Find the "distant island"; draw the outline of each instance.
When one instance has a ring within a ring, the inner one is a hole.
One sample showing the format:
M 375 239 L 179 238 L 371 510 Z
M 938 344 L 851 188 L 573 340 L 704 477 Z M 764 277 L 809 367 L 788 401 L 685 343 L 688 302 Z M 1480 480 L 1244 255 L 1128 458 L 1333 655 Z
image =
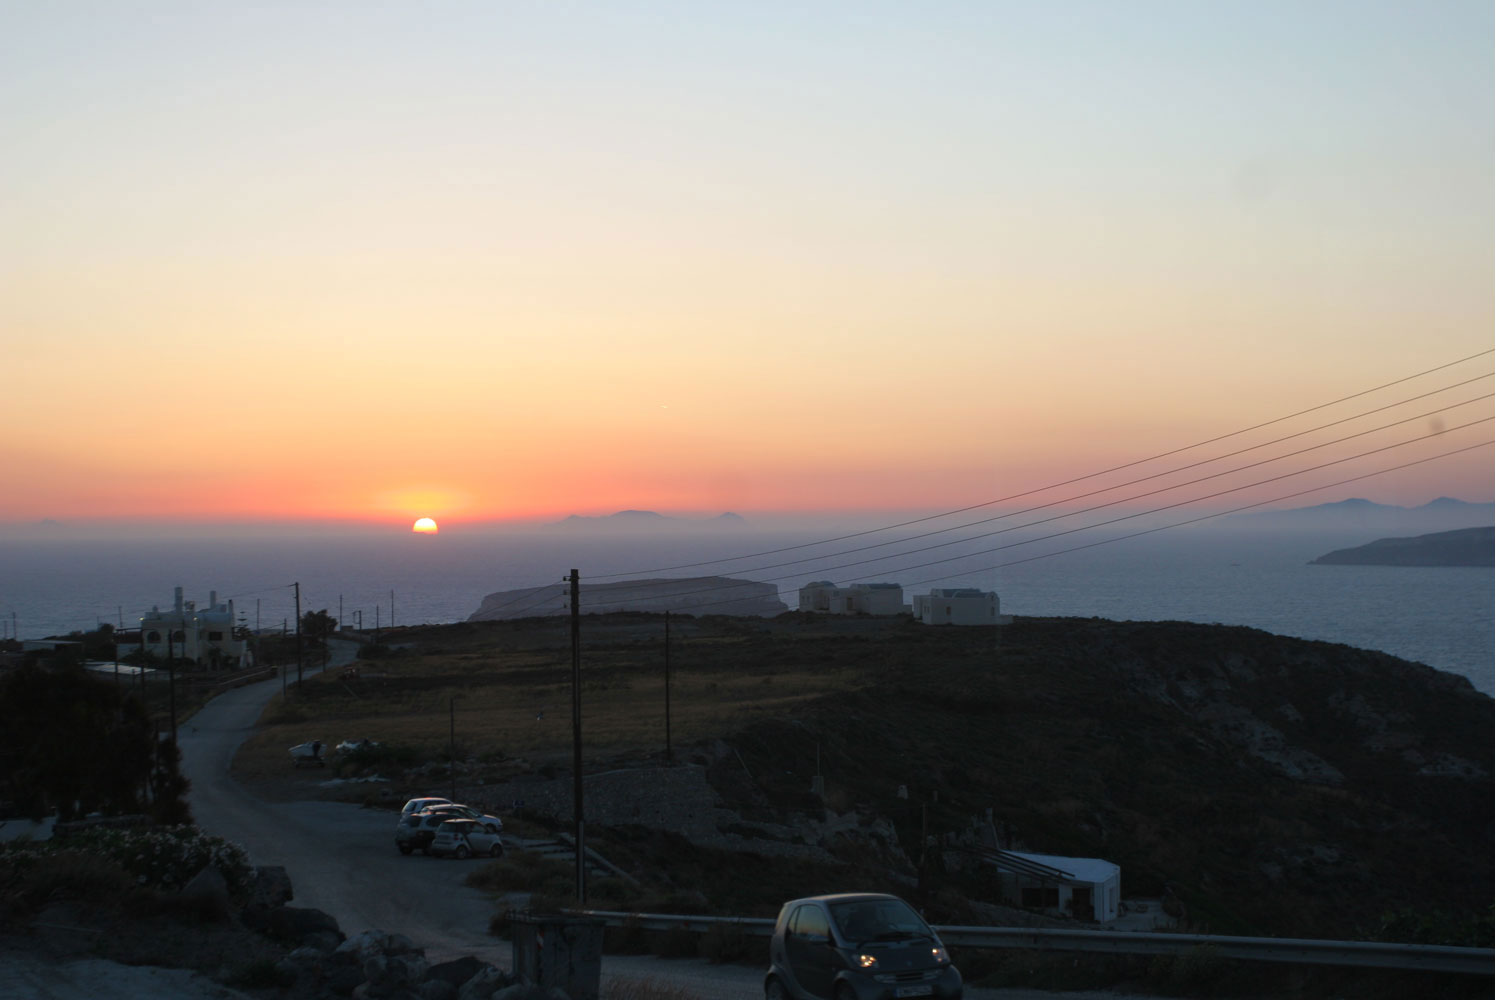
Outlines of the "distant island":
M 747 521 L 738 514 L 727 512 L 713 518 L 681 518 L 668 516 L 645 510 L 623 510 L 607 516 L 590 516 L 572 515 L 560 521 L 548 523 L 545 527 L 574 529 L 581 528 L 615 530 L 675 530 L 683 528 L 718 528 L 739 529 L 747 526 Z
M 1222 520 L 1226 527 L 1291 532 L 1365 534 L 1369 538 L 1384 534 L 1395 536 L 1451 531 L 1495 522 L 1495 504 L 1470 502 L 1448 497 L 1440 497 L 1420 506 L 1408 507 L 1377 503 L 1360 498 L 1297 508 L 1269 510 L 1233 515 Z
M 1310 564 L 1337 565 L 1436 566 L 1491 567 L 1495 565 L 1495 527 L 1488 526 L 1461 529 L 1401 538 L 1384 538 L 1361 546 L 1336 550 L 1311 560 Z

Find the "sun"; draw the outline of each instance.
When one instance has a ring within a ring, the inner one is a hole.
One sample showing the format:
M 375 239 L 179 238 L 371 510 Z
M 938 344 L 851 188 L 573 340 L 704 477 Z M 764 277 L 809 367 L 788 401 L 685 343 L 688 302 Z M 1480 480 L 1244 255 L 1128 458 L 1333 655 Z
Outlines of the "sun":
M 436 534 L 439 528 L 433 518 L 427 517 L 421 517 L 416 520 L 412 527 L 412 532 L 422 534 Z

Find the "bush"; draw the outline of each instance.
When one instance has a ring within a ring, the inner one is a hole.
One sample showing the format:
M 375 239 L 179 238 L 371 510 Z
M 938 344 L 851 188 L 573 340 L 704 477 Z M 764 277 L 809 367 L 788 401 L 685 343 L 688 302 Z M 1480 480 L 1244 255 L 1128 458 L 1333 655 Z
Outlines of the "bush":
M 24 912 L 34 911 L 53 901 L 116 901 L 129 893 L 133 886 L 133 878 L 119 863 L 109 858 L 78 850 L 27 851 L 23 850 L 6 850 L 0 857 L 0 896 L 19 904 L 19 909 Z
M 172 827 L 94 828 L 72 834 L 66 841 L 22 841 L 0 845 L 0 873 L 22 874 L 38 865 L 56 873 L 66 869 L 83 870 L 91 863 L 76 859 L 91 858 L 127 875 L 127 882 L 143 888 L 176 892 L 211 863 L 223 876 L 232 898 L 244 899 L 255 876 L 243 848 L 189 826 Z M 49 861 L 58 857 L 76 860 Z

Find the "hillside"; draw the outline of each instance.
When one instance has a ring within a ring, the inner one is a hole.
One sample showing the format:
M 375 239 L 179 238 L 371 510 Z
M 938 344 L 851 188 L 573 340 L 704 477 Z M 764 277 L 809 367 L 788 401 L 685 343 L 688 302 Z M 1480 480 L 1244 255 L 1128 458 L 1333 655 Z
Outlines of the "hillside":
M 1360 546 L 1332 551 L 1312 560 L 1311 564 L 1326 565 L 1446 566 L 1492 567 L 1495 563 L 1495 529 L 1491 525 L 1399 538 L 1385 538 Z
M 708 829 L 743 838 L 729 850 L 805 847 L 869 867 L 880 844 L 835 831 L 834 816 L 896 835 L 893 877 L 913 877 L 926 830 L 938 845 L 966 835 L 989 808 L 1000 832 L 1019 851 L 1104 858 L 1121 865 L 1125 897 L 1158 897 L 1169 884 L 1188 909 L 1189 926 L 1215 932 L 1365 939 L 1399 918 L 1448 943 L 1471 943 L 1491 910 L 1493 869 L 1493 702 L 1462 678 L 1374 652 L 1223 626 L 1027 618 L 993 629 L 931 628 L 904 618 L 844 618 L 790 613 L 774 618 L 673 618 L 673 733 L 679 767 L 700 766 L 730 819 L 714 819 Z M 459 695 L 459 729 L 469 758 L 460 793 L 474 802 L 514 802 L 509 782 L 563 780 L 570 760 L 567 630 L 554 618 L 401 630 L 404 649 L 367 664 L 355 685 L 330 677 L 311 683 L 292 711 L 275 703 L 235 765 L 245 778 L 315 780 L 286 772 L 285 747 L 314 731 L 331 740 L 362 736 L 410 746 L 419 761 L 439 759 L 446 750 L 451 696 Z M 610 615 L 582 619 L 586 772 L 660 771 L 663 747 L 663 634 L 660 616 Z M 930 888 L 988 903 L 984 872 L 935 869 L 930 853 Z M 391 794 L 415 793 L 438 770 L 415 772 Z M 668 832 L 689 812 L 688 798 L 676 798 Z M 626 827 L 656 823 L 645 801 Z M 822 801 L 809 792 L 816 772 L 825 781 Z

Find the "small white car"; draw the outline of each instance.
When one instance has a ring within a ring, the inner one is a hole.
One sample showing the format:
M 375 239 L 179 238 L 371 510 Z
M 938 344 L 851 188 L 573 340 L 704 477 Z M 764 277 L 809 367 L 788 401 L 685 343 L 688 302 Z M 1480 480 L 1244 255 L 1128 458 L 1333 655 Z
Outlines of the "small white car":
M 427 849 L 431 856 L 452 856 L 461 860 L 476 855 L 487 855 L 494 858 L 503 857 L 504 849 L 500 835 L 487 830 L 475 820 L 456 818 L 442 822 Z

